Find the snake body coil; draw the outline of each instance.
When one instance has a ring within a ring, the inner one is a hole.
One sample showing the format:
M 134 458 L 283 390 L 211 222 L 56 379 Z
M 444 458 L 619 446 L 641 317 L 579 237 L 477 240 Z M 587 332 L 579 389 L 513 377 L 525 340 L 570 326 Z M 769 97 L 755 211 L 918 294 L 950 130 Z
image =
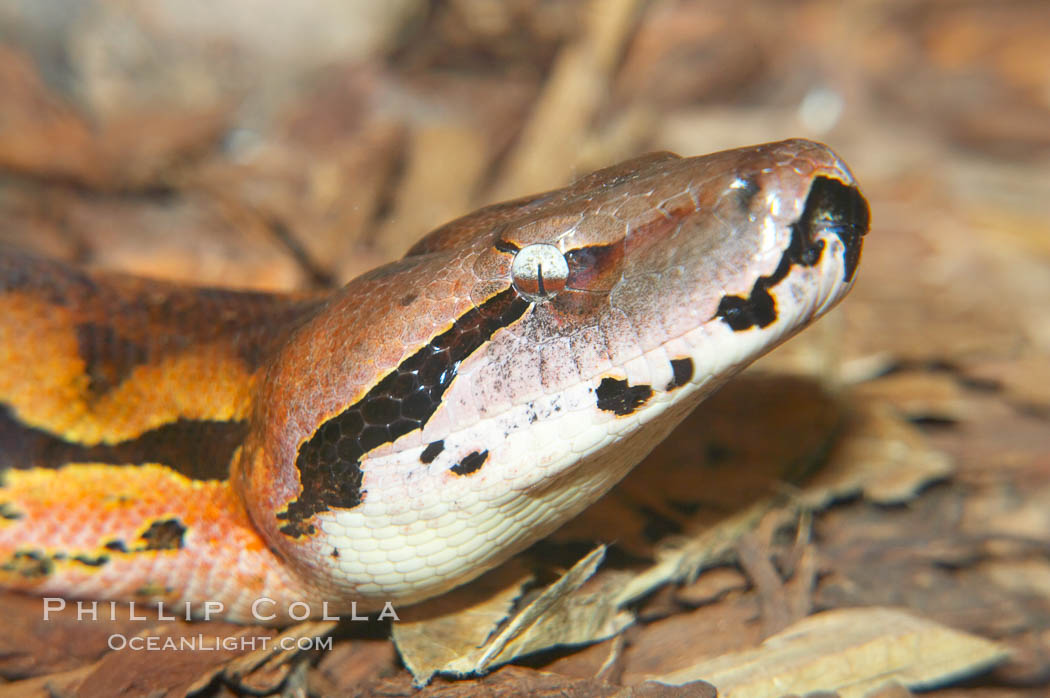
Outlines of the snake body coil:
M 337 613 L 355 600 L 361 608 L 423 599 L 464 583 L 551 531 L 607 491 L 721 381 L 831 308 L 852 285 L 869 211 L 845 165 L 824 145 L 794 140 L 687 159 L 661 152 L 594 173 L 561 190 L 486 208 L 444 226 L 421 240 L 404 259 L 373 271 L 328 294 L 288 296 L 190 287 L 74 268 L 7 249 L 0 254 L 0 584 L 44 595 L 157 602 L 220 603 L 227 618 L 259 621 L 258 599 L 268 599 L 266 621 L 283 622 L 293 601 Z

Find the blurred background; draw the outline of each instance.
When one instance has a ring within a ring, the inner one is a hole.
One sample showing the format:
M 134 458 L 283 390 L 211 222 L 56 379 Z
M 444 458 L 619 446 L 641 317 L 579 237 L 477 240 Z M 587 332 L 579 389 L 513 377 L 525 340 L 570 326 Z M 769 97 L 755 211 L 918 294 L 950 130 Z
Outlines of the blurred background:
M 878 521 L 882 555 L 912 545 L 895 594 L 874 582 L 892 564 L 880 556 L 823 575 L 851 580 L 815 604 L 890 603 L 919 607 L 951 625 L 1009 642 L 1015 658 L 991 680 L 997 691 L 1040 694 L 1050 676 L 1050 295 L 1050 4 L 1044 0 L 648 0 L 318 0 L 302 3 L 279 0 L 0 0 L 0 240 L 90 266 L 204 283 L 279 290 L 337 285 L 400 254 L 427 231 L 480 205 L 561 186 L 580 174 L 647 151 L 670 150 L 686 156 L 797 135 L 827 142 L 850 164 L 871 204 L 873 219 L 856 290 L 813 336 L 764 362 L 765 370 L 819 376 L 852 400 L 876 401 L 954 465 L 951 479 L 904 508 L 836 509 L 834 526 L 859 532 L 853 539 L 824 534 L 826 560 L 871 543 L 869 516 Z M 670 670 L 651 654 L 625 669 L 629 678 Z

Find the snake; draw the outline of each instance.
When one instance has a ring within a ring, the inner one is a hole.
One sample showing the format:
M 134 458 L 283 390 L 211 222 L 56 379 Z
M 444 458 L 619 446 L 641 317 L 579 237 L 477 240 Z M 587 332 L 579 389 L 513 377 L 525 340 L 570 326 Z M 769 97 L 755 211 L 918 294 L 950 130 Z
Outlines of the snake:
M 367 272 L 338 289 L 279 293 L 194 286 L 71 265 L 7 245 L 0 248 L 0 586 L 37 596 L 186 606 L 195 618 L 204 603 L 230 621 L 283 623 L 292 617 L 419 602 L 465 584 L 546 536 L 608 491 L 717 386 L 832 308 L 854 284 L 870 209 L 847 165 L 823 143 L 796 138 L 690 158 L 659 151 L 586 175 L 564 188 L 482 208 L 424 236 L 401 259 Z

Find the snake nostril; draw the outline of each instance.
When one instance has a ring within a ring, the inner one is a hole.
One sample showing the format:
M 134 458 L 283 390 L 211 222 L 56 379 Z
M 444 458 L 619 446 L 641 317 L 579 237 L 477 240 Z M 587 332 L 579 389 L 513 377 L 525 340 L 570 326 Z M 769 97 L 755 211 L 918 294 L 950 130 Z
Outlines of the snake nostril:
M 798 222 L 801 233 L 807 241 L 815 241 L 830 234 L 837 235 L 844 245 L 844 257 L 845 281 L 850 281 L 854 275 L 860 256 L 863 236 L 869 231 L 870 213 L 867 202 L 856 187 L 830 177 L 818 176 L 813 180 L 803 213 Z
M 729 186 L 730 193 L 734 198 L 737 203 L 738 208 L 745 213 L 750 213 L 755 197 L 761 190 L 757 175 L 753 174 L 747 174 L 745 175 L 739 175 Z

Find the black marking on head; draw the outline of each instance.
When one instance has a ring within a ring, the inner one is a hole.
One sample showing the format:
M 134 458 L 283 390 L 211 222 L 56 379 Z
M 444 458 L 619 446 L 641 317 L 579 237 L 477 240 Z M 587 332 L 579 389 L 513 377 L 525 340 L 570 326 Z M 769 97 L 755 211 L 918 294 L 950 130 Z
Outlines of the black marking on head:
M 418 294 L 414 292 L 404 295 L 399 301 L 399 304 L 403 307 L 408 307 L 418 298 Z
M 723 296 L 715 314 L 728 324 L 733 331 L 743 331 L 755 326 L 766 327 L 774 322 L 776 318 L 776 308 L 774 299 L 769 293 L 763 281 L 769 277 L 761 277 L 755 284 L 749 297 L 745 298 L 740 296 Z
M 334 559 L 338 559 L 340 557 L 340 553 L 338 548 L 333 548 L 329 556 L 333 558 Z
M 793 265 L 812 266 L 819 262 L 824 246 L 824 240 L 815 240 L 806 236 L 808 229 L 795 223 L 791 227 L 791 238 L 778 266 L 771 275 L 758 277 L 748 298 L 731 295 L 722 297 L 715 317 L 719 317 L 735 331 L 742 331 L 756 326 L 765 328 L 777 319 L 776 303 L 769 290 L 786 277 Z
M 88 389 L 92 397 L 96 399 L 104 395 L 121 384 L 131 373 L 135 367 L 147 361 L 150 356 L 144 347 L 120 336 L 113 327 L 92 323 L 82 323 L 75 326 L 78 350 L 78 354 L 84 363 L 84 371 L 89 378 Z
M 106 542 L 103 547 L 108 550 L 115 551 L 113 552 L 127 553 L 128 550 L 124 541 L 117 539 Z
M 176 550 L 184 547 L 184 535 L 187 529 L 176 517 L 152 522 L 150 526 L 140 537 L 146 544 L 144 550 Z
M 422 452 L 420 455 L 420 461 L 425 464 L 428 464 L 434 461 L 437 456 L 444 450 L 444 444 L 443 440 L 439 440 L 430 443 Z
M 817 177 L 812 184 L 805 208 L 798 225 L 808 230 L 808 235 L 812 240 L 818 232 L 824 233 L 831 232 L 839 237 L 844 247 L 844 281 L 849 282 L 853 277 L 860 259 L 863 236 L 867 234 L 870 224 L 870 212 L 867 202 L 856 187 L 848 185 L 836 179 L 827 177 Z
M 520 248 L 512 242 L 500 239 L 495 242 L 495 247 L 498 251 L 511 254 L 515 254 L 520 251 Z
M 455 377 L 460 363 L 485 344 L 499 330 L 512 324 L 522 317 L 530 305 L 512 289 L 507 289 L 468 311 L 454 322 L 451 328 L 440 334 L 384 377 L 356 403 L 323 424 L 299 447 L 296 463 L 302 490 L 276 518 L 288 522 L 279 529 L 286 535 L 296 538 L 313 533 L 307 520 L 315 514 L 333 508 L 351 509 L 363 501 L 361 459 L 370 451 L 424 426 L 438 408 L 445 392 Z
M 608 378 L 603 378 L 596 391 L 597 401 L 597 407 L 604 411 L 609 411 L 619 416 L 623 416 L 631 414 L 648 401 L 653 393 L 651 386 L 645 385 L 630 386 L 626 380 Z
M 480 452 L 475 451 L 467 455 L 457 464 L 451 467 L 449 471 L 461 476 L 473 473 L 480 469 L 488 457 L 488 449 Z
M 819 263 L 824 247 L 824 241 L 817 234 L 831 232 L 837 235 L 844 244 L 844 280 L 848 282 L 852 279 L 859 260 L 863 235 L 867 233 L 870 216 L 867 204 L 857 188 L 828 177 L 816 177 L 811 186 L 802 215 L 791 227 L 791 240 L 776 269 L 771 275 L 758 277 L 748 298 L 732 295 L 722 297 L 715 315 L 724 321 L 735 331 L 743 331 L 756 326 L 765 328 L 777 319 L 776 301 L 768 291 L 786 277 L 794 265 L 809 267 Z
M 756 326 L 765 328 L 777 319 L 776 303 L 769 290 L 785 278 L 793 265 L 812 267 L 819 262 L 825 245 L 824 240 L 816 240 L 807 236 L 807 229 L 797 224 L 792 224 L 790 242 L 773 274 L 759 277 L 756 281 L 748 298 L 737 296 L 723 296 L 715 316 L 722 318 L 734 331 L 741 331 Z
M 89 446 L 67 441 L 51 433 L 20 424 L 10 408 L 0 403 L 0 467 L 23 469 L 33 467 L 57 468 L 70 463 L 103 463 L 117 465 L 135 465 L 143 463 L 159 463 L 170 467 L 189 478 L 201 480 L 228 478 L 230 460 L 247 433 L 247 422 L 198 421 L 182 419 L 146 432 L 138 437 L 117 443 Z
M 673 376 L 671 380 L 667 385 L 665 390 L 670 391 L 681 387 L 689 382 L 692 378 L 694 374 L 694 364 L 690 357 L 670 360 Z
M 53 569 L 53 561 L 44 553 L 37 550 L 20 550 L 14 552 L 11 557 L 0 566 L 0 570 L 13 573 L 28 579 L 35 579 L 49 576 Z
M 92 557 L 82 554 L 72 556 L 72 561 L 77 562 L 90 567 L 101 567 L 108 563 L 110 559 L 108 555 L 100 555 L 96 557 Z

